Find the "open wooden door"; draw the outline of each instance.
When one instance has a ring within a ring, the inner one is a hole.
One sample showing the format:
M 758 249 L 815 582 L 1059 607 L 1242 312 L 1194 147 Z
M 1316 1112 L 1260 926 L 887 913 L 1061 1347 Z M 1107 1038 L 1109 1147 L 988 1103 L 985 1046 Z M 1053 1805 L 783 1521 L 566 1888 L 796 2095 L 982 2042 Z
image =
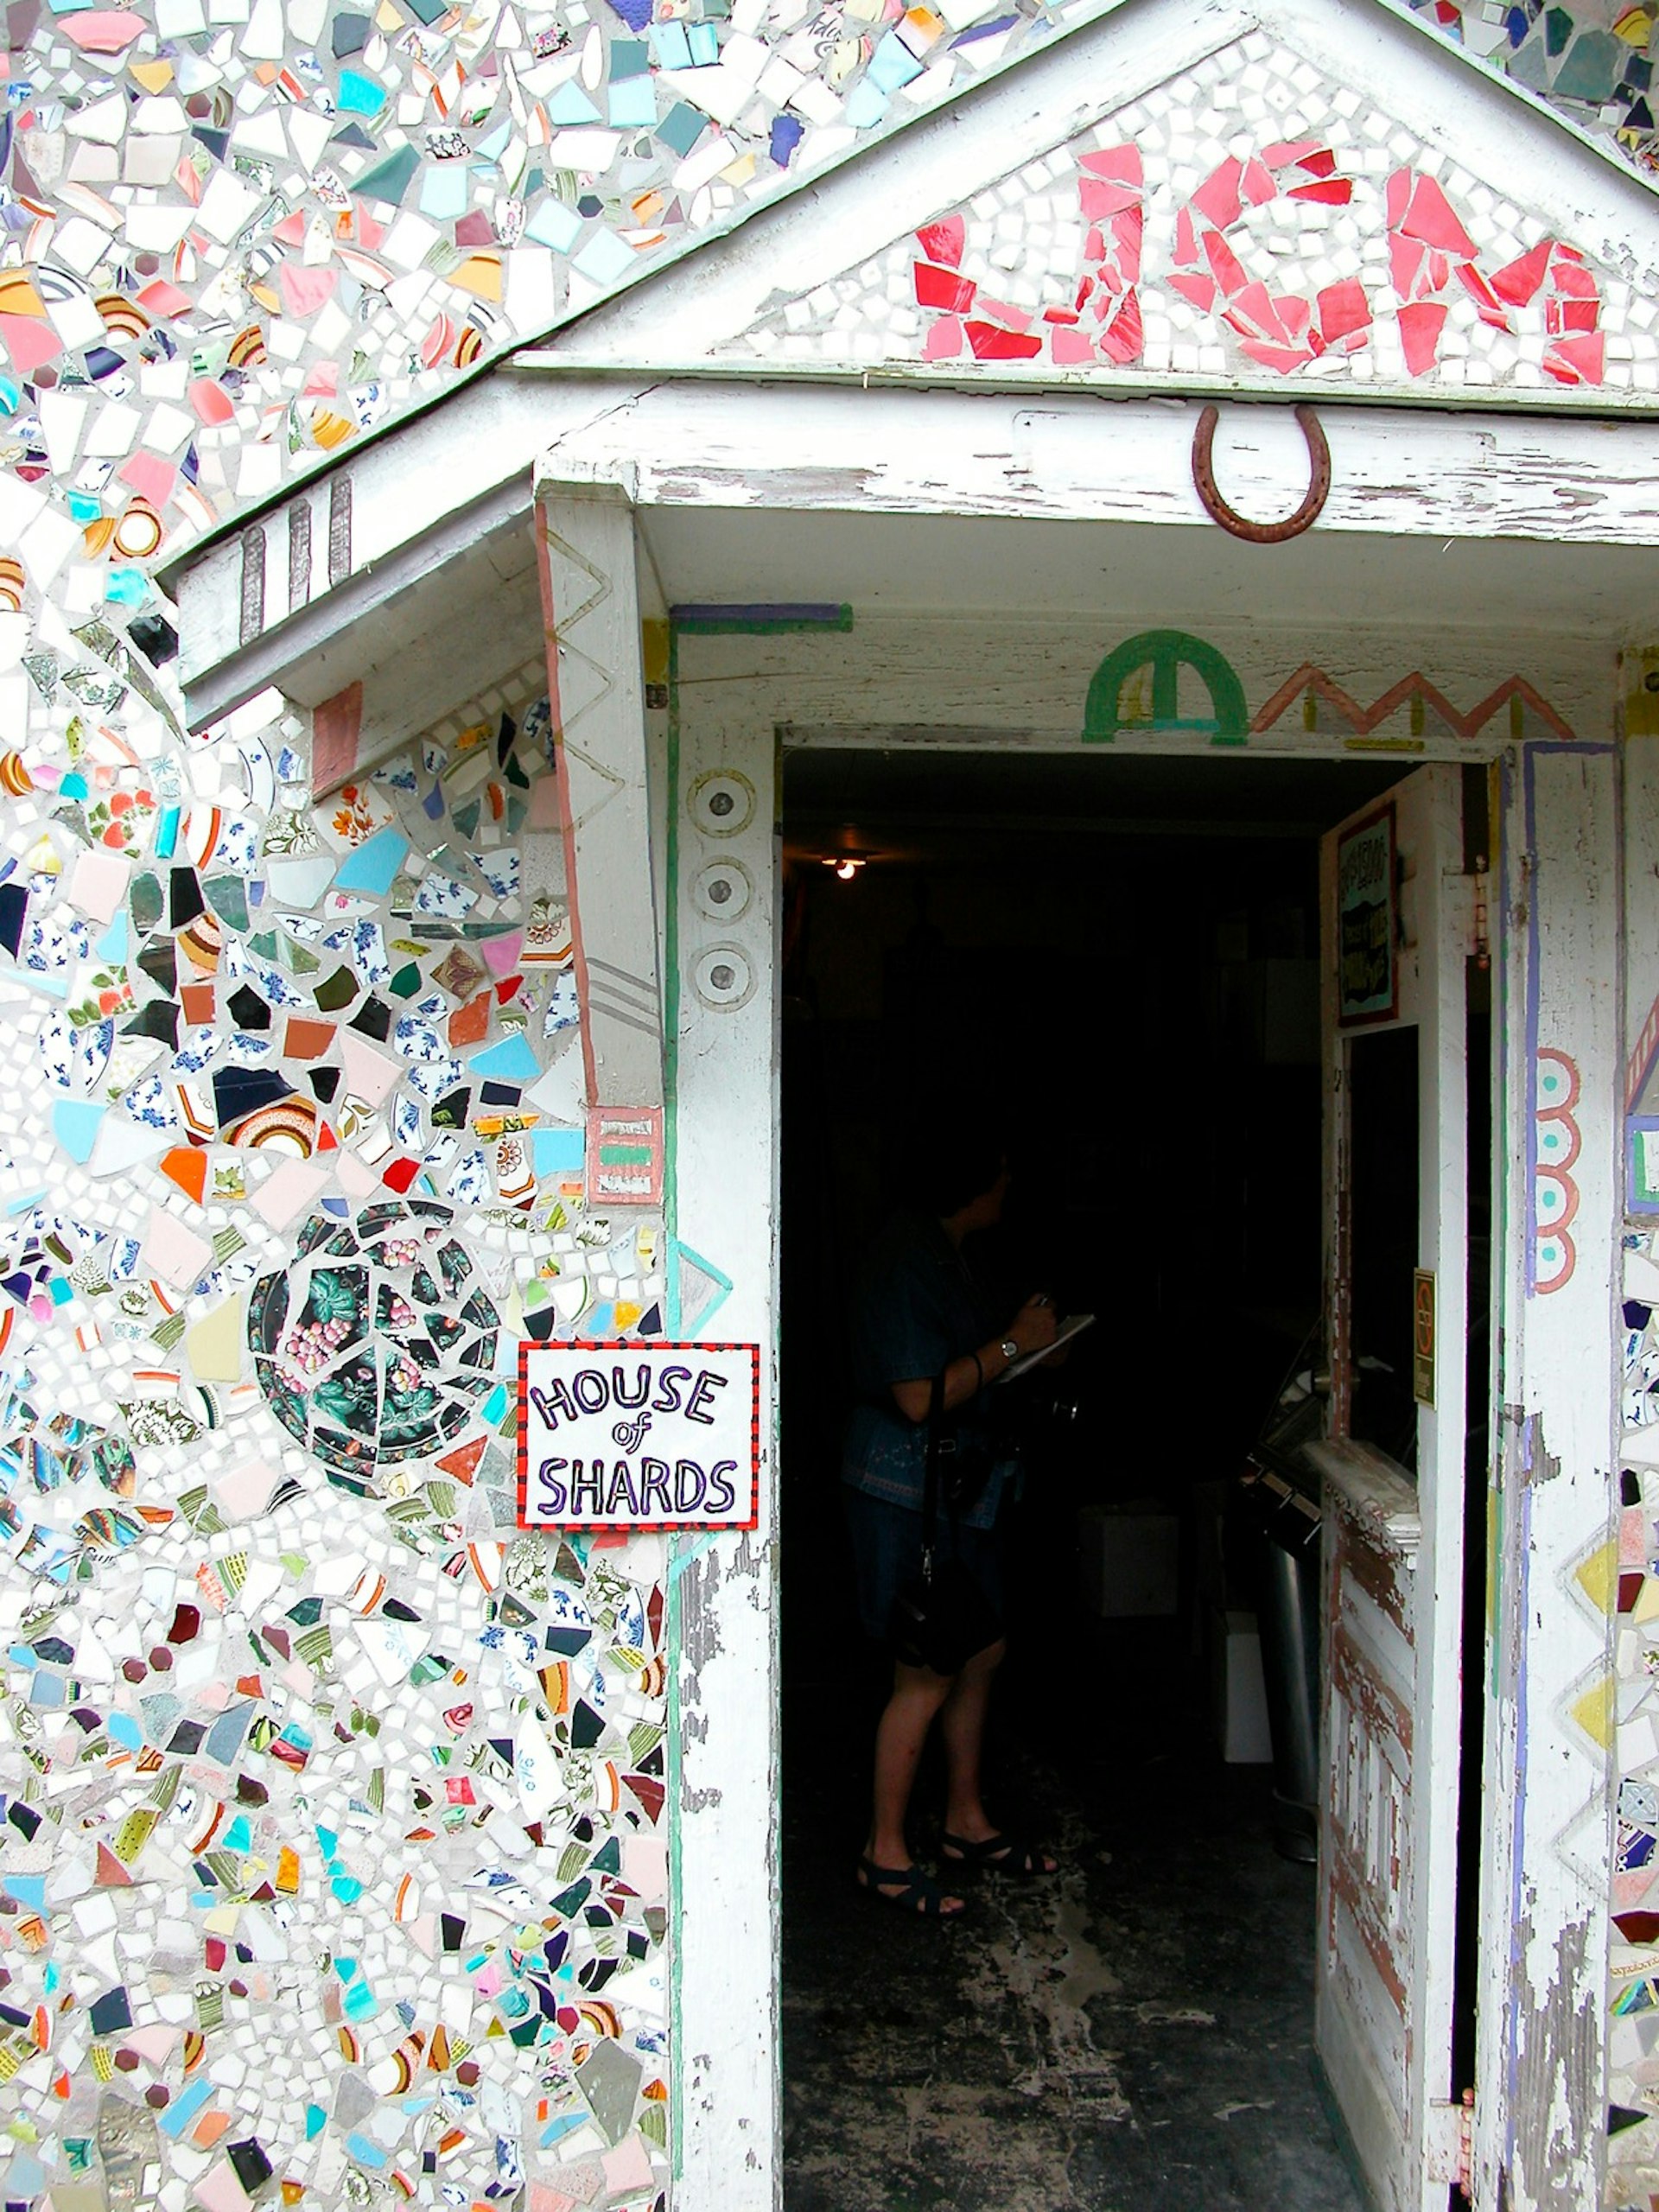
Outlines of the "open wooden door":
M 1324 1786 L 1320 1834 L 1316 2046 L 1375 2203 L 1384 2212 L 1445 2212 L 1458 2154 L 1452 2065 L 1459 1774 L 1468 1267 L 1466 959 L 1471 944 L 1473 878 L 1465 875 L 1459 766 L 1427 766 L 1326 836 L 1322 849 L 1327 1339 L 1332 1388 L 1326 1440 L 1311 1449 L 1324 1484 Z

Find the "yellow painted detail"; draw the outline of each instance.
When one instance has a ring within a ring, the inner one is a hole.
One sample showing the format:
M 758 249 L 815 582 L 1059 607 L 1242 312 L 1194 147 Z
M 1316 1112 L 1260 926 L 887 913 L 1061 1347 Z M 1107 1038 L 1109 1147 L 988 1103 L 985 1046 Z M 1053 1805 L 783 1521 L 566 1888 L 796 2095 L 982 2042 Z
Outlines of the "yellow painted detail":
M 1611 1677 L 1608 1675 L 1581 1694 L 1569 1708 L 1571 1718 L 1602 1751 L 1610 1751 L 1612 1746 L 1614 1704 L 1614 1688 Z
M 1617 1598 L 1618 1570 L 1618 1545 L 1611 1539 L 1579 1565 L 1574 1578 L 1599 1613 L 1611 1615 Z

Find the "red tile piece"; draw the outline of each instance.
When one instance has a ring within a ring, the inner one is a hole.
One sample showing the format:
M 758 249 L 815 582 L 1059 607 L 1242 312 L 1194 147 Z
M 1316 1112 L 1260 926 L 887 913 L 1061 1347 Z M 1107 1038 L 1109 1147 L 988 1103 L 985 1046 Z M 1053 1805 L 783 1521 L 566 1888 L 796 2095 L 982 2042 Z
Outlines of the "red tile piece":
M 1527 305 L 1536 295 L 1547 275 L 1552 241 L 1547 238 L 1532 249 L 1499 269 L 1490 279 L 1491 289 L 1499 299 L 1513 305 Z
M 1351 204 L 1353 190 L 1351 181 L 1344 178 L 1333 178 L 1292 187 L 1287 195 L 1293 200 L 1316 204 L 1345 206 Z
M 979 359 L 1031 359 L 1041 352 L 1041 336 L 1002 328 L 980 321 L 969 321 L 966 325 L 966 336 L 975 357 Z
M 917 302 L 922 307 L 951 312 L 964 312 L 974 305 L 976 286 L 953 270 L 920 260 L 912 266 Z
M 1562 384 L 1601 384 L 1605 374 L 1605 340 L 1600 333 L 1565 336 L 1556 340 L 1545 353 L 1542 364 L 1545 372 Z
M 921 226 L 916 235 L 924 252 L 931 261 L 954 267 L 959 267 L 965 241 L 965 220 L 960 214 L 953 214 Z
M 420 1171 L 419 1159 L 405 1156 L 393 1160 L 383 1172 L 382 1181 L 386 1186 L 400 1195 L 406 1193 Z
M 1122 365 L 1139 358 L 1144 344 L 1144 327 L 1136 290 L 1131 289 L 1127 294 L 1111 321 L 1102 334 L 1101 345 L 1107 356 L 1116 365 Z

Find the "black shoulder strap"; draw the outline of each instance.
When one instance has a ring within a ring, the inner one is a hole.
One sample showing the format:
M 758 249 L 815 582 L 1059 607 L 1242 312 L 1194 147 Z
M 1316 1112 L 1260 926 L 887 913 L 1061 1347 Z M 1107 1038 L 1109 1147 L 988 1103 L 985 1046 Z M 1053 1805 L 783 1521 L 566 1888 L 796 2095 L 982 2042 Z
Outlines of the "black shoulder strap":
M 942 1370 L 932 1377 L 926 1432 L 923 1508 L 922 1545 L 925 1560 L 932 1550 L 937 1528 L 939 1488 L 939 1464 L 946 1376 Z

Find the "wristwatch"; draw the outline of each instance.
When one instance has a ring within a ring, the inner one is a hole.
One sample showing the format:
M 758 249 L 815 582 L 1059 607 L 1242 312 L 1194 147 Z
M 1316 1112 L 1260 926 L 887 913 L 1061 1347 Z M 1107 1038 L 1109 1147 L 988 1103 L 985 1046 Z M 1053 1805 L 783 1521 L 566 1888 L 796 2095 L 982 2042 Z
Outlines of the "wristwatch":
M 1006 1362 L 1011 1363 L 1020 1357 L 1020 1347 L 1016 1340 L 1007 1338 L 1001 1341 L 999 1348 Z

